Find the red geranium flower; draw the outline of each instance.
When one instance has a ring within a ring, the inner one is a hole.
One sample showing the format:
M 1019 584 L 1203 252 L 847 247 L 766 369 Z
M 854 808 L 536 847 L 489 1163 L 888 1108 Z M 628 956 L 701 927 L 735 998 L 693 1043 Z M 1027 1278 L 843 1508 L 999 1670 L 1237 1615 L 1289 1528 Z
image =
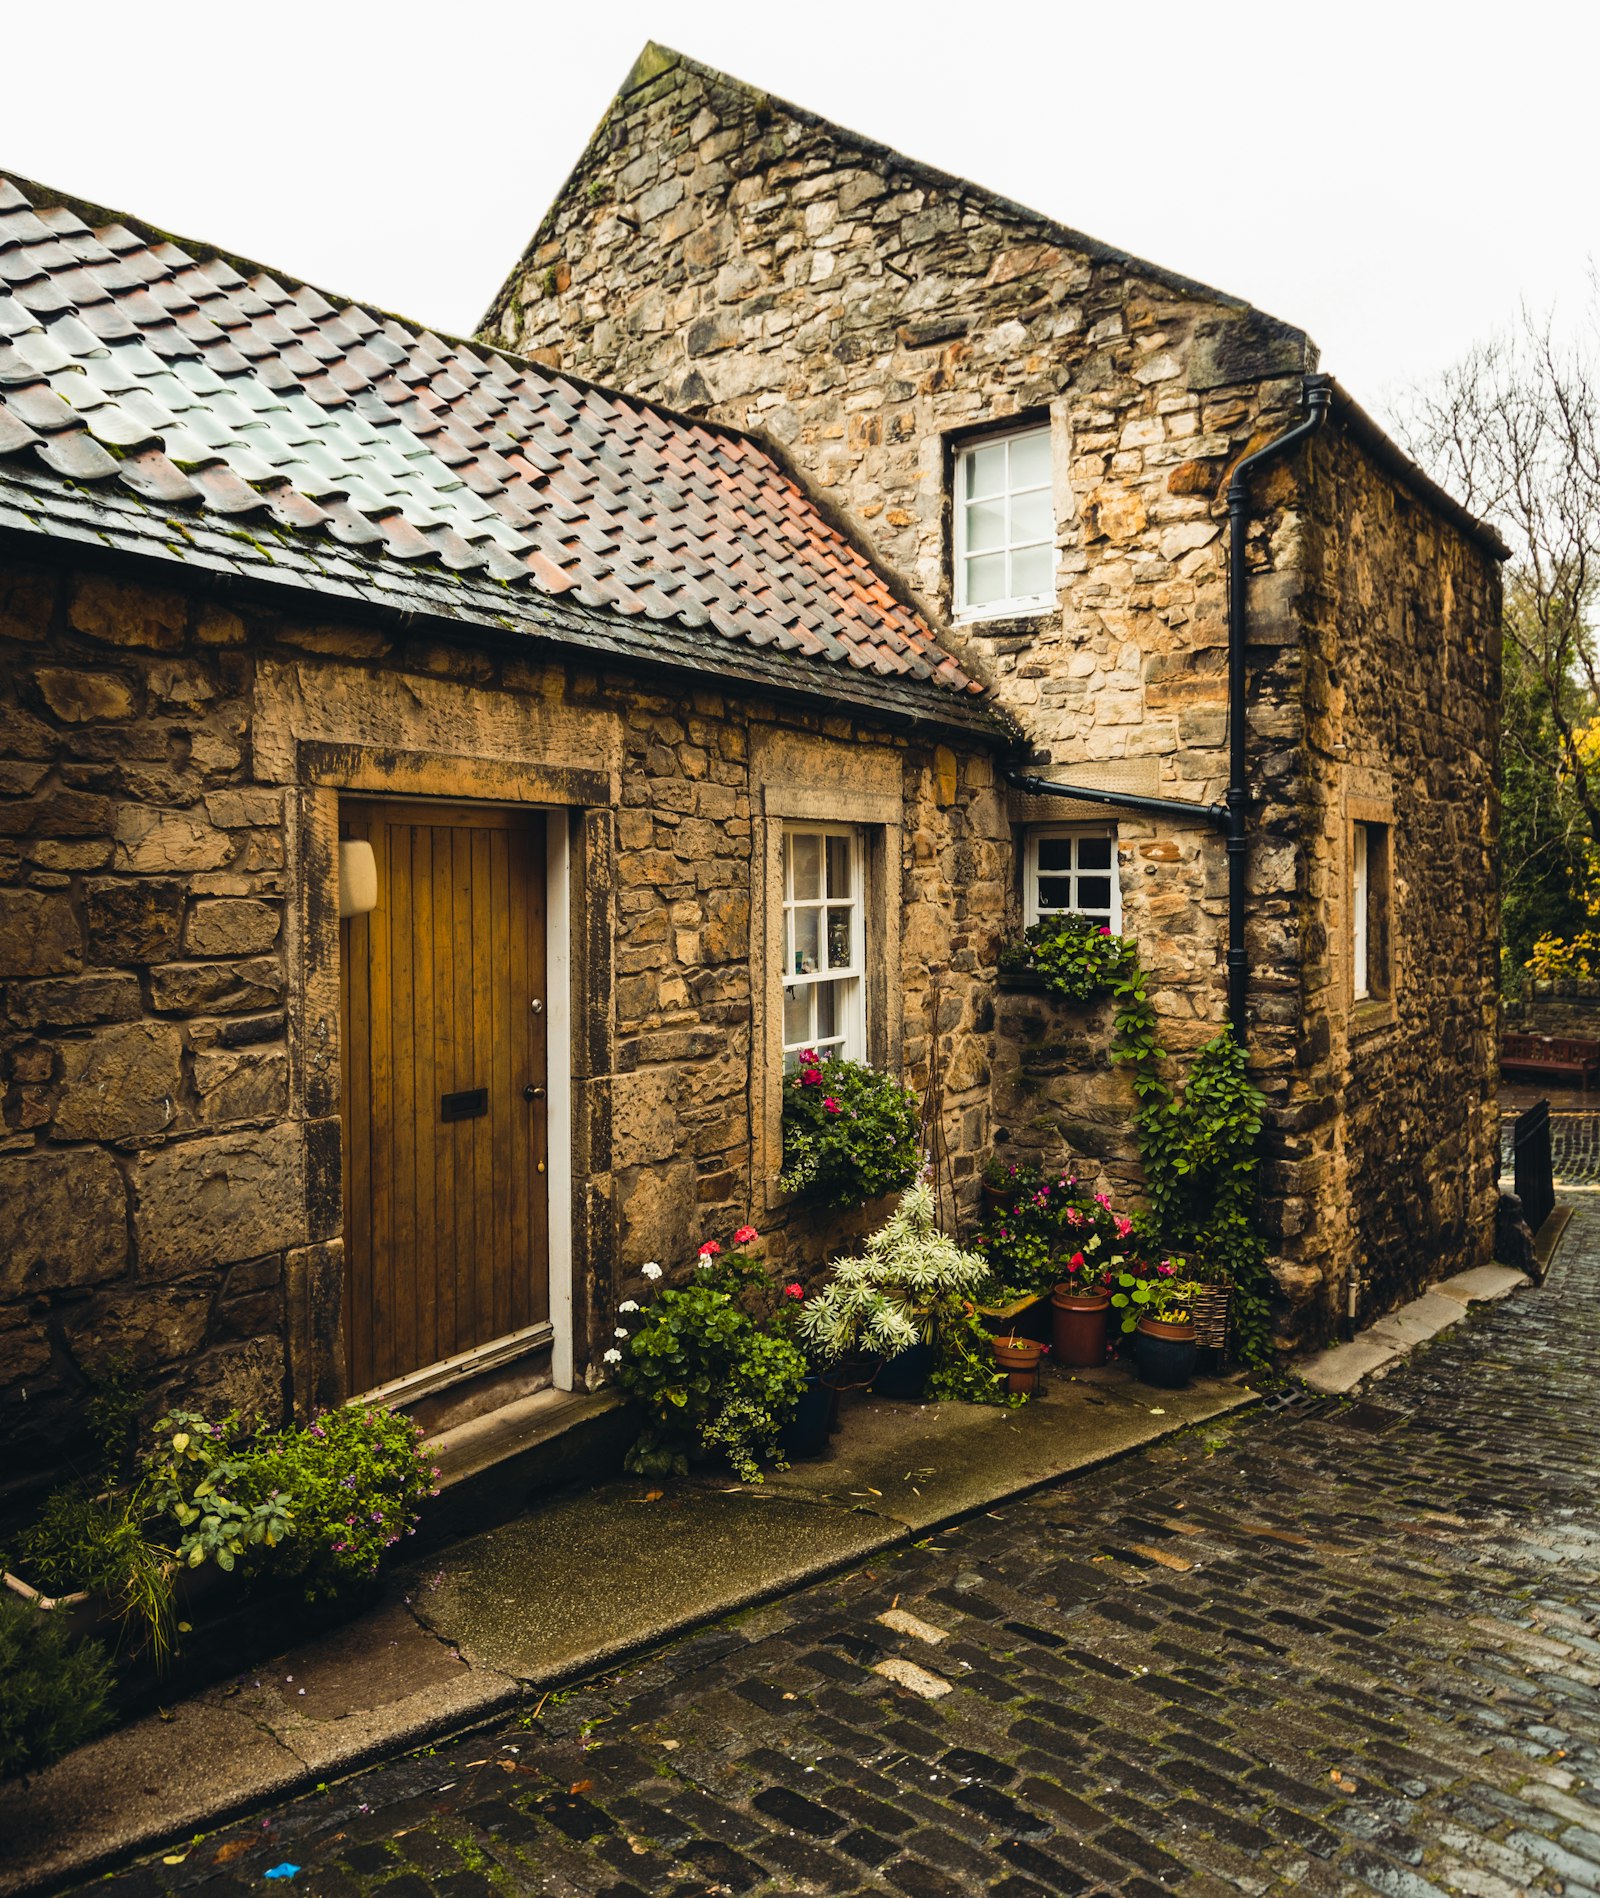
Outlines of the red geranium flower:
M 741 1246 L 754 1242 L 759 1236 L 755 1228 L 745 1225 L 736 1230 L 733 1236 L 733 1243 Z
M 799 1282 L 788 1284 L 784 1289 L 784 1296 L 789 1298 L 804 1299 L 804 1288 Z
M 708 1258 L 720 1255 L 722 1249 L 719 1243 L 714 1240 L 708 1240 L 698 1248 L 698 1255 L 703 1258 Z
M 839 1115 L 842 1111 L 840 1104 L 832 1097 L 825 1097 L 823 1103 L 825 1111 L 831 1115 Z
M 800 1080 L 803 1085 L 810 1086 L 820 1085 L 823 1077 L 820 1067 L 813 1066 L 801 1067 L 800 1074 Z
M 1085 1258 L 1083 1252 L 1079 1251 L 1071 1255 L 1069 1263 L 1074 1269 L 1081 1269 L 1085 1264 Z

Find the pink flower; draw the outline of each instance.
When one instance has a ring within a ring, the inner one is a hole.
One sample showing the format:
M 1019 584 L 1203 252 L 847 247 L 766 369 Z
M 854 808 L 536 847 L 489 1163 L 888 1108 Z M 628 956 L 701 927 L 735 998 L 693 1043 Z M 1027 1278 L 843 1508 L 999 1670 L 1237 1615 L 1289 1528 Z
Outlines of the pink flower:
M 733 1236 L 733 1244 L 742 1246 L 754 1242 L 759 1236 L 757 1230 L 751 1226 L 745 1225 L 736 1230 Z
M 784 1287 L 784 1296 L 793 1299 L 804 1299 L 804 1287 L 796 1281 Z
M 1103 936 L 1108 936 L 1112 933 L 1109 926 L 1101 926 L 1098 933 Z
M 698 1255 L 702 1258 L 713 1258 L 721 1254 L 722 1249 L 719 1243 L 714 1240 L 708 1240 L 698 1248 Z
M 1170 1262 L 1162 1261 L 1156 1268 L 1158 1275 L 1163 1276 L 1173 1276 L 1175 1269 Z
M 803 1066 L 800 1071 L 800 1082 L 806 1086 L 816 1086 L 822 1083 L 822 1072 L 820 1067 L 814 1066 Z
M 825 1097 L 823 1103 L 825 1111 L 831 1115 L 838 1115 L 843 1111 L 839 1103 L 832 1097 Z
M 1124 1215 L 1115 1215 L 1113 1224 L 1118 1238 L 1125 1239 L 1130 1235 L 1133 1229 L 1132 1219 Z
M 1108 1196 L 1103 1193 L 1097 1193 L 1093 1196 L 1096 1203 L 1107 1211 L 1111 1211 L 1111 1202 Z
M 1068 1224 L 1074 1228 L 1085 1223 L 1085 1216 L 1076 1206 L 1069 1206 L 1066 1213 L 1066 1219 Z

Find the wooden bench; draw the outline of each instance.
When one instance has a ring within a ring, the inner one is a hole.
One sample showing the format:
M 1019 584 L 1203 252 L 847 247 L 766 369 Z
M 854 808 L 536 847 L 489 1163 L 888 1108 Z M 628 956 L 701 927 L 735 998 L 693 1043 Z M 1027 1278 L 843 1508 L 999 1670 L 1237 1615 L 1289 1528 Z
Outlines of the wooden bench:
M 1571 1037 L 1555 1037 L 1526 1033 L 1504 1033 L 1501 1038 L 1501 1073 L 1561 1079 L 1586 1087 L 1600 1080 L 1600 1040 Z

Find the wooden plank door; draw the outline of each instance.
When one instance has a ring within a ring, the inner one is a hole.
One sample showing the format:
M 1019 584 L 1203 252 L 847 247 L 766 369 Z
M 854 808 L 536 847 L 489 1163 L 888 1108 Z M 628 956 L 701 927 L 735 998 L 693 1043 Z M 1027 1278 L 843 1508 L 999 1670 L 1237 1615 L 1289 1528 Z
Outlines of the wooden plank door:
M 345 1325 L 350 1389 L 357 1394 L 549 1321 L 548 1262 L 544 832 L 541 814 L 417 802 L 350 802 L 341 805 L 341 835 L 370 841 L 377 862 L 377 908 L 343 923 L 343 1087 L 346 1265 Z

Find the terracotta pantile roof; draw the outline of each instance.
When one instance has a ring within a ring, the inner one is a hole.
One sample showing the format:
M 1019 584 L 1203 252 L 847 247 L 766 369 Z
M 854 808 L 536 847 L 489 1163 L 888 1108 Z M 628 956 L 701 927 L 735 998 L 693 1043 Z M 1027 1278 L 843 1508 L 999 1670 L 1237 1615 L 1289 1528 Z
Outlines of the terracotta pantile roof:
M 181 521 L 290 539 L 321 569 L 327 555 L 356 554 L 366 574 L 401 564 L 495 599 L 494 620 L 525 618 L 506 595 L 550 596 L 577 610 L 572 622 L 617 618 L 702 633 L 704 642 L 827 663 L 885 681 L 939 685 L 965 697 L 980 690 L 862 552 L 833 526 L 771 453 L 747 438 L 320 294 L 114 222 L 91 222 L 39 190 L 0 177 L 0 478 L 50 496 L 49 518 L 70 516 L 75 492 L 142 551 L 156 549 L 128 525 L 142 511 Z M 38 508 L 12 507 L 12 520 L 44 518 Z

